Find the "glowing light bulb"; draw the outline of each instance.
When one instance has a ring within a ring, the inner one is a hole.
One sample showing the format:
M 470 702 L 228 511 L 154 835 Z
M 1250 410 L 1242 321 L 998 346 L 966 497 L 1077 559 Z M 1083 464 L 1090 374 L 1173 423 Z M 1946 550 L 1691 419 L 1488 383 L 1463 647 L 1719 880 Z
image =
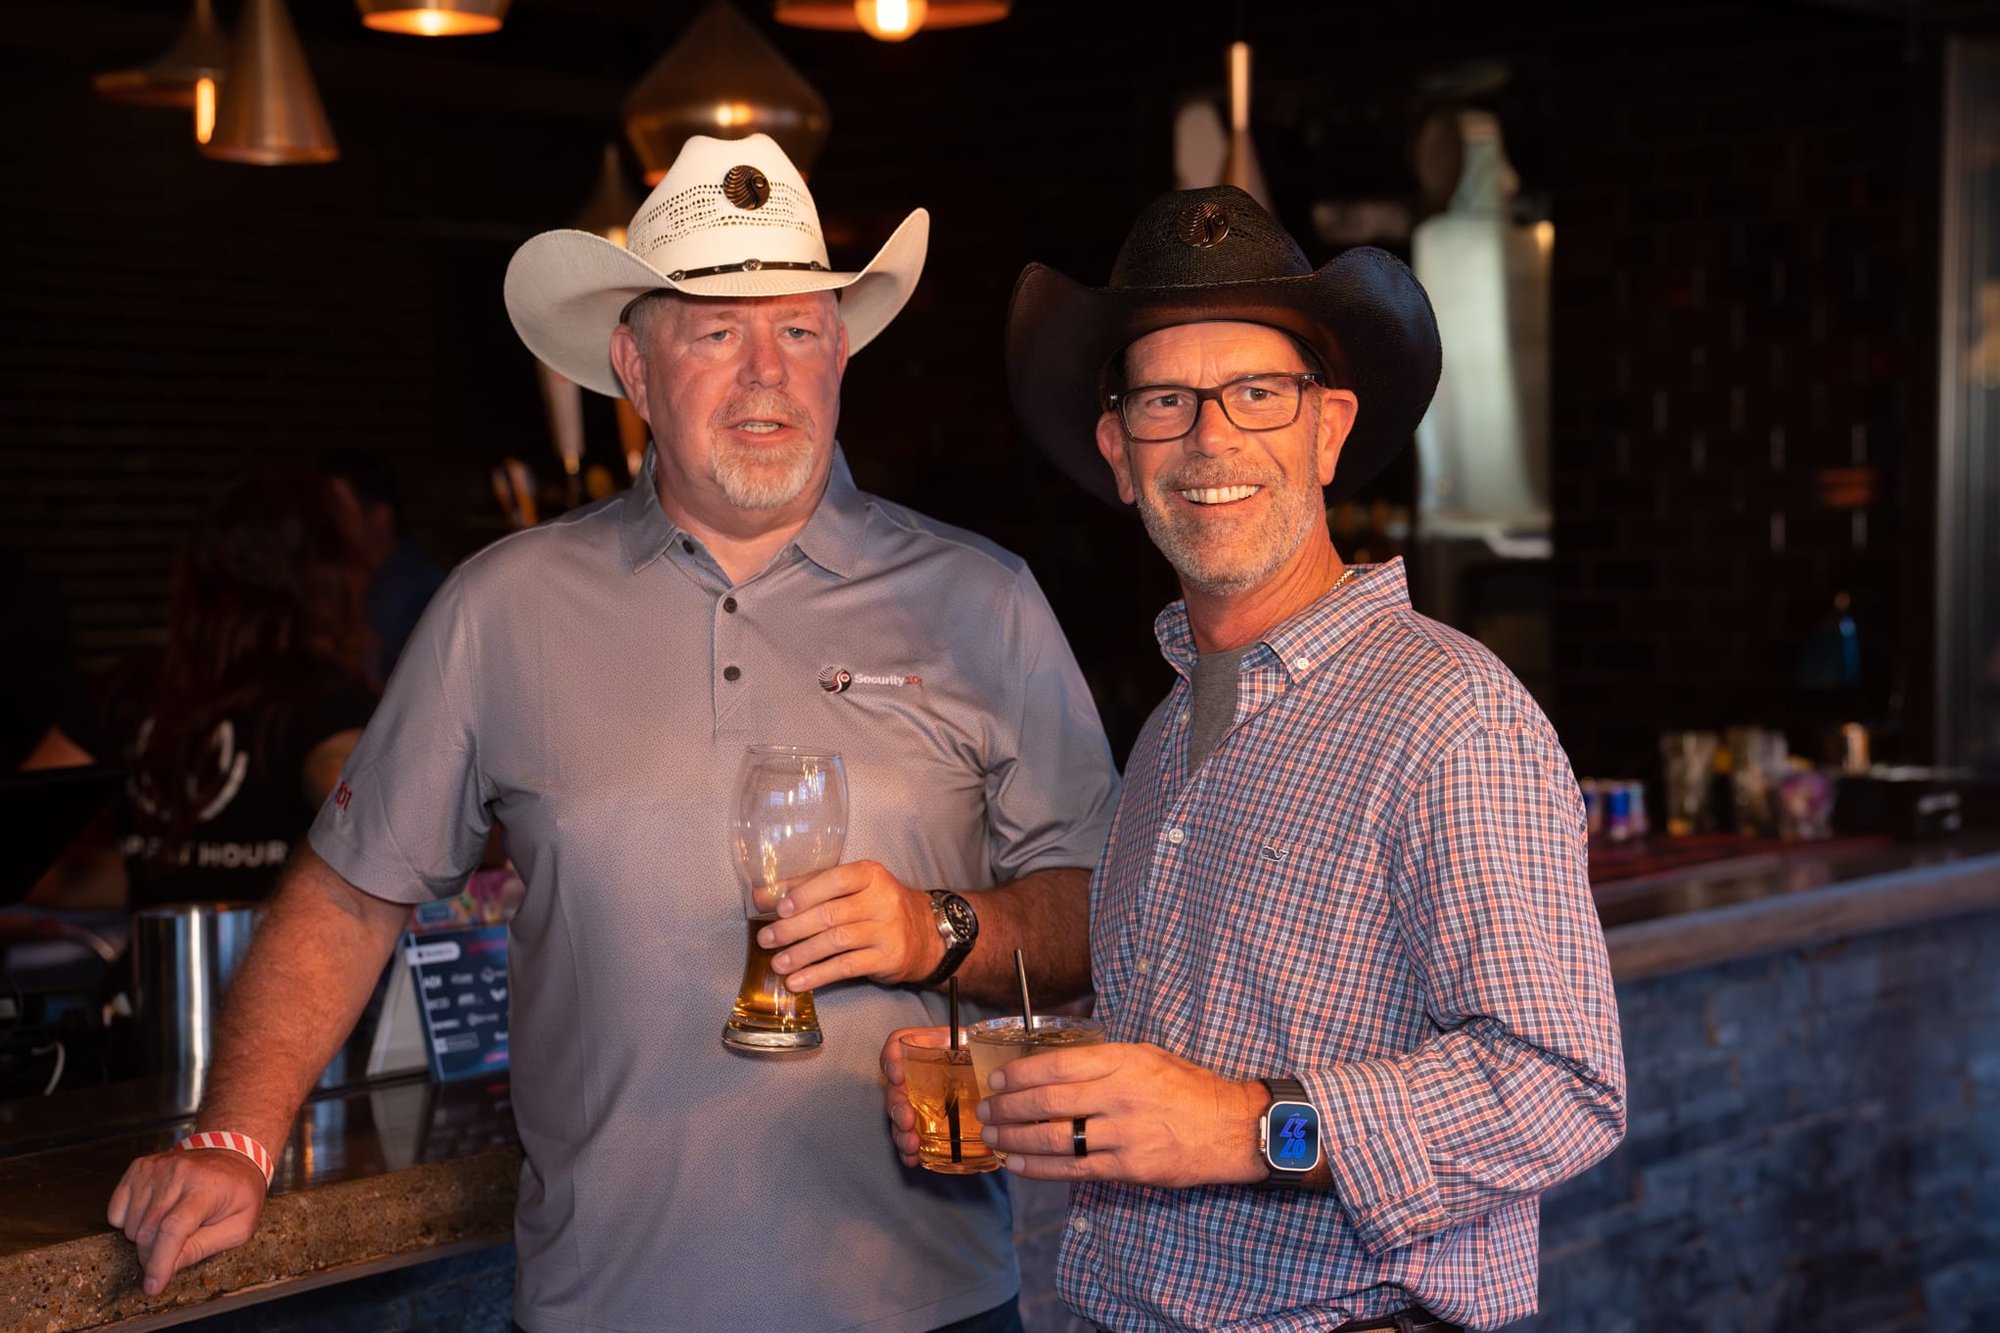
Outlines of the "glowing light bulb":
M 196 82 L 194 90 L 194 132 L 197 143 L 206 144 L 212 137 L 215 121 L 216 99 L 216 86 L 213 78 L 201 77 Z
M 927 14 L 927 0 L 855 0 L 855 12 L 857 20 L 865 31 L 878 40 L 889 41 L 904 41 L 921 27 Z

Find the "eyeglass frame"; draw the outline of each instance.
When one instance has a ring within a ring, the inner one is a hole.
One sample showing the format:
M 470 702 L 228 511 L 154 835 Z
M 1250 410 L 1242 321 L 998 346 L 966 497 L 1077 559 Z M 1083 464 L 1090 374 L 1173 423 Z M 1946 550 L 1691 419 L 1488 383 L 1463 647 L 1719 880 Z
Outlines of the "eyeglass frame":
M 1202 403 L 1212 400 L 1232 427 L 1250 434 L 1288 428 L 1297 422 L 1305 398 L 1303 387 L 1308 384 L 1323 388 L 1327 387 L 1325 375 L 1317 371 L 1280 372 L 1272 371 L 1245 374 L 1206 388 L 1174 384 L 1144 384 L 1105 396 L 1105 410 L 1116 415 L 1127 440 L 1136 443 L 1164 443 L 1184 438 L 1199 427 Z M 1244 381 L 1282 377 L 1294 381 L 1301 389 L 1292 417 L 1282 423 L 1263 426 L 1244 425 L 1234 418 L 1222 397 L 1225 390 Z M 1135 434 L 1123 410 L 1125 402 L 1130 396 L 1151 389 L 1173 389 L 1187 392 L 1195 397 L 1194 415 L 1187 428 L 1175 435 L 1155 437 L 1142 437 Z

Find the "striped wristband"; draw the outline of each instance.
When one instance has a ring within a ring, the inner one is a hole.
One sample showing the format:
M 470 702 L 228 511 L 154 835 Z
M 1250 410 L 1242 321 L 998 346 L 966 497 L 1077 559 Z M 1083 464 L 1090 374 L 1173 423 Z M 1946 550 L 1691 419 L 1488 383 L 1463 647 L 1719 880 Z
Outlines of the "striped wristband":
M 255 1139 L 241 1133 L 226 1131 L 206 1131 L 189 1135 L 173 1145 L 175 1150 L 218 1149 L 240 1153 L 254 1162 L 262 1172 L 268 1189 L 274 1174 L 273 1161 L 264 1146 Z

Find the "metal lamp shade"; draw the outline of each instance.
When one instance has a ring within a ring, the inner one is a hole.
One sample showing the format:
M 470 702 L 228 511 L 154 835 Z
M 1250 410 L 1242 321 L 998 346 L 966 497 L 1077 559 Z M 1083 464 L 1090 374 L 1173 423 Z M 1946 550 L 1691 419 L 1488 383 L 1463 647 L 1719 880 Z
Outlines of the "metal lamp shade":
M 651 186 L 662 178 L 690 135 L 701 134 L 726 139 L 764 133 L 774 139 L 803 174 L 809 171 L 831 128 L 826 101 L 727 0 L 716 0 L 702 12 L 631 93 L 624 109 L 624 128 Z
M 167 52 L 143 66 L 134 69 L 103 73 L 93 76 L 93 88 L 108 99 L 131 104 L 187 109 L 194 107 L 196 82 L 205 78 L 220 84 L 228 66 L 229 40 L 214 19 L 211 0 L 194 0 L 189 22 Z
M 498 31 L 502 25 L 510 0 L 356 0 L 364 26 L 375 30 L 423 36 L 449 36 L 478 35 Z
M 615 143 L 606 143 L 603 150 L 602 164 L 597 185 L 592 195 L 572 223 L 574 227 L 602 236 L 616 245 L 626 245 L 628 226 L 639 209 L 641 201 L 627 183 L 619 149 Z
M 340 154 L 283 0 L 249 0 L 230 57 L 230 77 L 223 86 L 213 137 L 199 148 L 207 157 L 259 166 L 333 162 Z
M 864 31 L 881 41 L 901 41 L 923 28 L 938 29 L 992 23 L 1005 18 L 1012 7 L 1008 0 L 775 0 L 774 16 L 777 21 L 798 27 L 842 31 Z

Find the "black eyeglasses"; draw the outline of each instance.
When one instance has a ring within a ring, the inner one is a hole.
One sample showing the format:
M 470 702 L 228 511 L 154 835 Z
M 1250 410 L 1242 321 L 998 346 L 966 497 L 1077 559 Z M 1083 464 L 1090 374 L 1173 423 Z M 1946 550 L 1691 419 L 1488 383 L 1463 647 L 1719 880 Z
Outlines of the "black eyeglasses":
M 1181 438 L 1195 427 L 1202 402 L 1214 399 L 1230 422 L 1244 431 L 1267 431 L 1289 426 L 1298 418 L 1305 385 L 1324 382 L 1317 372 L 1269 372 L 1240 377 L 1210 388 L 1175 385 L 1145 385 L 1106 397 L 1106 410 L 1118 412 L 1128 438 L 1138 442 L 1163 442 Z

